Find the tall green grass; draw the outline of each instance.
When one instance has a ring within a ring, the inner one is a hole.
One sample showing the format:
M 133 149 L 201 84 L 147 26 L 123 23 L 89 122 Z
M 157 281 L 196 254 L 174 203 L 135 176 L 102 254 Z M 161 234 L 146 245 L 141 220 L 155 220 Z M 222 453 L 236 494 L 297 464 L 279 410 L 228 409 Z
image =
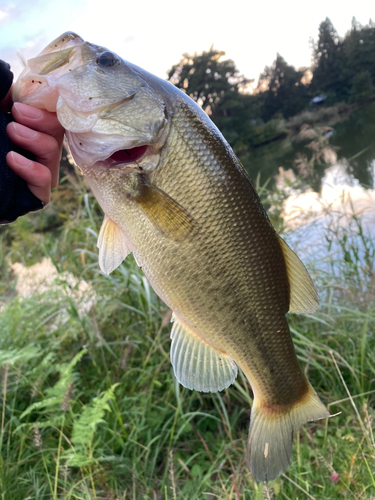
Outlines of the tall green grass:
M 297 438 L 291 467 L 283 476 L 266 486 L 254 482 L 246 467 L 245 453 L 251 402 L 250 386 L 241 373 L 233 386 L 219 394 L 210 395 L 187 390 L 176 382 L 169 359 L 170 312 L 156 296 L 131 256 L 110 276 L 103 275 L 98 269 L 96 241 L 102 218 L 101 211 L 78 177 L 61 186 L 52 205 L 42 213 L 31 214 L 2 230 L 1 263 L 0 367 L 1 371 L 0 490 L 2 500 L 86 499 L 121 500 L 164 499 L 177 500 L 317 499 L 375 499 L 375 451 L 372 427 L 375 402 L 375 303 L 371 282 L 360 279 L 363 267 L 353 250 L 341 263 L 344 281 L 338 286 L 337 280 L 327 274 L 320 283 L 325 301 L 315 316 L 291 316 L 289 320 L 298 356 L 305 372 L 334 417 L 305 427 Z M 23 298 L 16 295 L 16 283 L 9 263 L 18 261 L 30 267 L 44 256 L 51 258 L 59 276 L 46 292 Z M 81 308 L 85 297 L 77 291 L 82 279 L 89 284 L 97 299 L 89 310 Z M 353 298 L 360 287 L 361 303 Z M 73 275 L 78 281 L 67 280 L 66 273 Z

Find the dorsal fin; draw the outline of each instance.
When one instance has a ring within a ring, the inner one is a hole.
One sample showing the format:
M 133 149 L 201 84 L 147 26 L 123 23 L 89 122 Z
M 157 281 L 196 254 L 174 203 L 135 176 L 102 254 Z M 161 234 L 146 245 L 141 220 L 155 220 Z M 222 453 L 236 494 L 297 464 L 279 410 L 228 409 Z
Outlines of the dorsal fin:
M 127 246 L 125 234 L 119 226 L 112 220 L 105 215 L 99 234 L 97 244 L 99 251 L 99 266 L 103 273 L 109 274 L 118 267 L 130 252 Z
M 294 313 L 310 313 L 315 312 L 318 307 L 319 303 L 318 297 L 311 278 L 303 263 L 282 238 L 278 236 L 282 251 L 284 256 L 287 272 L 290 288 L 290 297 L 289 312 Z
M 237 375 L 237 367 L 233 360 L 226 354 L 219 351 L 210 345 L 183 322 L 175 316 L 171 334 L 172 343 L 171 348 L 171 360 L 177 380 L 184 386 L 188 388 L 203 392 L 218 392 L 230 386 L 234 381 Z

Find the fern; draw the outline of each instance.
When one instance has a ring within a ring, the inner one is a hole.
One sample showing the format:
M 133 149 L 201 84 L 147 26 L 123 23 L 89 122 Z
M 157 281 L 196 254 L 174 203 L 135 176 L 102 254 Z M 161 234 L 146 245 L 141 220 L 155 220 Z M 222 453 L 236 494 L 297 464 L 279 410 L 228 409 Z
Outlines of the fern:
M 23 412 L 20 418 L 21 420 L 35 410 L 45 408 L 54 407 L 57 405 L 61 406 L 64 400 L 66 394 L 76 378 L 76 374 L 72 371 L 75 366 L 87 352 L 87 350 L 83 349 L 68 363 L 57 365 L 56 370 L 60 373 L 60 377 L 54 386 L 46 390 L 47 397 L 41 401 L 32 404 Z
M 103 418 L 106 412 L 111 410 L 108 402 L 114 399 L 114 391 L 119 384 L 115 383 L 108 390 L 102 393 L 97 397 L 93 399 L 91 403 L 85 405 L 78 419 L 74 421 L 71 440 L 74 446 L 74 451 L 68 452 L 65 456 L 70 466 L 84 467 L 98 462 L 93 456 L 94 448 L 93 443 L 95 434 L 97 427 L 100 423 L 105 422 Z
M 0 350 L 0 366 L 2 367 L 7 365 L 12 367 L 18 363 L 24 363 L 29 361 L 33 359 L 41 354 L 41 350 L 34 345 L 30 345 L 20 349 L 8 349 Z

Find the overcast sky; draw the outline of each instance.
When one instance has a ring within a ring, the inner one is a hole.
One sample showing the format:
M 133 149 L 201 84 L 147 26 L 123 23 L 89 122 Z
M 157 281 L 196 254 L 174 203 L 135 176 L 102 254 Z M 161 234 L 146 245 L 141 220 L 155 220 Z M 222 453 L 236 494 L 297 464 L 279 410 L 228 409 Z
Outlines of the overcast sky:
M 329 17 L 341 37 L 351 28 L 351 20 L 354 15 L 361 24 L 367 24 L 371 16 L 375 20 L 375 0 L 362 0 L 355 2 L 345 2 L 341 0 L 319 0 L 308 2 L 294 0 L 254 2 L 250 0 L 170 0 L 99 0 L 65 0 L 57 2 L 50 0 L 0 0 L 0 57 L 10 62 L 16 75 L 21 71 L 21 65 L 16 57 L 17 50 L 25 59 L 35 56 L 51 41 L 65 31 L 74 31 L 88 41 L 108 48 L 127 60 L 165 79 L 166 71 L 181 58 L 182 53 L 194 53 L 209 49 L 212 43 L 216 49 L 224 50 L 228 58 L 232 58 L 245 77 L 257 79 L 265 65 L 271 65 L 278 51 L 287 62 L 297 67 L 310 65 L 311 55 L 310 38 L 317 40 L 319 23 Z

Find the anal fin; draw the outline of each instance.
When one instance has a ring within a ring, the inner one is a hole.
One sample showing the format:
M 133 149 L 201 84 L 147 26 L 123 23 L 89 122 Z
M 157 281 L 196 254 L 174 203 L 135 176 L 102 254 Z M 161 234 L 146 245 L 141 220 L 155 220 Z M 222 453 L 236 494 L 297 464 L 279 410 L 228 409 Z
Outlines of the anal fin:
M 106 216 L 105 215 L 99 234 L 97 244 L 99 251 L 99 265 L 102 272 L 106 274 L 109 274 L 118 267 L 130 252 L 127 246 L 125 234 L 122 230 L 116 223 Z
M 190 328 L 176 317 L 175 318 L 171 333 L 172 344 L 171 347 L 171 360 L 176 378 L 183 386 L 192 389 L 203 392 L 218 392 L 230 386 L 234 381 L 237 375 L 237 367 L 233 360 L 226 354 L 219 351 L 210 345 Z

